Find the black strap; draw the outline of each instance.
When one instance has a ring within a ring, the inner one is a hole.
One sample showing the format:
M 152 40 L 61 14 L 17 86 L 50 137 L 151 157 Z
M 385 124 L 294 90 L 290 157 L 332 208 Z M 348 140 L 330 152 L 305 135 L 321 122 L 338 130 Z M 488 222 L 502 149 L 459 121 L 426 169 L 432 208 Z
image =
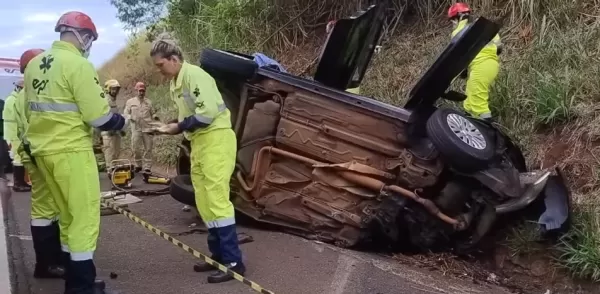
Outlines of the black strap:
M 37 164 L 35 159 L 32 155 L 31 150 L 29 144 L 23 143 L 23 148 L 24 150 L 30 158 L 31 162 L 37 167 Z

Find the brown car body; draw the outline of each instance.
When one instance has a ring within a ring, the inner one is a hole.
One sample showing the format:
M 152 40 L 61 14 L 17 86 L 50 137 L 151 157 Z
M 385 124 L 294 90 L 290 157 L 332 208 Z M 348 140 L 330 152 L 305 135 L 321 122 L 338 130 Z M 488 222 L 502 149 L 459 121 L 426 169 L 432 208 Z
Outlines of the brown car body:
M 549 173 L 526 174 L 534 179 L 528 182 L 523 181 L 526 170 L 522 154 L 509 138 L 490 124 L 464 115 L 457 111 L 436 109 L 434 102 L 441 97 L 464 99 L 460 94 L 445 91 L 449 84 L 497 32 L 499 27 L 484 19 L 478 20 L 459 42 L 450 45 L 414 88 L 405 107 L 401 108 L 342 91 L 360 81 L 368 65 L 383 24 L 382 12 L 374 6 L 357 17 L 338 21 L 323 54 L 314 80 L 305 79 L 267 68 L 258 68 L 249 55 L 206 49 L 201 64 L 217 81 L 232 115 L 232 123 L 238 138 L 237 168 L 232 177 L 232 197 L 236 210 L 260 222 L 271 224 L 300 235 L 345 247 L 354 246 L 364 241 L 383 240 L 392 243 L 409 243 L 420 248 L 440 245 L 469 247 L 476 244 L 491 227 L 498 215 L 517 211 L 531 204 L 543 190 Z M 484 133 L 490 147 L 475 156 L 458 141 L 453 133 L 437 131 L 431 120 L 444 124 L 444 118 L 454 114 Z M 194 205 L 194 196 L 189 177 L 189 142 L 183 142 L 178 161 L 178 177 L 173 180 L 171 195 L 180 202 Z M 481 165 L 465 169 L 461 158 L 481 159 Z M 348 41 L 353 38 L 364 41 L 358 45 Z M 435 136 L 446 136 L 444 141 L 435 140 Z

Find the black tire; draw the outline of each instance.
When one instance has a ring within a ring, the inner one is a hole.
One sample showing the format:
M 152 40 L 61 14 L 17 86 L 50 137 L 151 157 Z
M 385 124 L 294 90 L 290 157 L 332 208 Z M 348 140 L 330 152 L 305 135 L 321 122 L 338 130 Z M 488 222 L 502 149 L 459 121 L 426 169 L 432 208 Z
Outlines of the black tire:
M 195 200 L 194 191 L 192 184 L 190 175 L 178 175 L 171 180 L 170 189 L 170 193 L 173 198 L 179 202 L 191 206 L 196 206 Z
M 255 76 L 258 66 L 251 56 L 233 52 L 213 49 L 204 49 L 200 58 L 200 64 L 202 68 L 212 75 L 221 76 L 229 78 L 245 80 L 251 79 Z
M 443 160 L 453 168 L 461 171 L 470 172 L 480 170 L 486 168 L 495 155 L 495 144 L 486 130 L 482 128 L 480 124 L 473 122 L 464 115 L 457 111 L 452 109 L 438 109 L 431 115 L 426 124 L 427 135 L 441 155 Z M 469 128 L 481 135 L 479 138 L 483 139 L 480 143 L 484 142 L 486 144 L 480 144 L 482 148 L 475 148 L 463 141 L 451 128 L 448 121 L 449 116 L 451 121 L 467 122 Z
M 191 172 L 191 165 L 190 158 L 187 154 L 182 148 L 178 146 L 179 152 L 179 153 L 177 157 L 176 170 L 178 176 L 181 175 L 189 175 Z M 191 148 L 190 141 L 183 139 L 181 143 L 184 147 L 186 147 L 189 152 L 191 152 Z

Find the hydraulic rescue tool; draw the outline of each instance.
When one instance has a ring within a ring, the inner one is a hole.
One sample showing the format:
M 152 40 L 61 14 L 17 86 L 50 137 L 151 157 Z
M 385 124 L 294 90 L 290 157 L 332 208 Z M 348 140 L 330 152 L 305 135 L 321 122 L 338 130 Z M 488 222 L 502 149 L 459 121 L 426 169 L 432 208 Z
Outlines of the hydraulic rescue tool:
M 143 181 L 148 184 L 154 184 L 169 185 L 171 180 L 170 179 L 170 178 L 153 173 L 142 173 Z
M 132 181 L 135 175 L 134 171 L 134 167 L 129 159 L 120 159 L 118 160 L 114 160 L 111 162 L 112 170 L 108 173 L 112 183 L 115 188 L 128 189 L 132 188 Z

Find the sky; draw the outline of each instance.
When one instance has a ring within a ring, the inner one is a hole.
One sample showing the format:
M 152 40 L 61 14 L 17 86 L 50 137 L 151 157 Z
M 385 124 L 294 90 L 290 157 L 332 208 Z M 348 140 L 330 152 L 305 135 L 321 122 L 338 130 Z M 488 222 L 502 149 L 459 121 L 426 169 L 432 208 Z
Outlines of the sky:
M 0 7 L 0 57 L 7 58 L 19 58 L 24 51 L 31 48 L 37 48 L 48 49 L 53 41 L 58 39 L 59 35 L 54 32 L 54 26 L 62 13 L 73 10 L 81 11 L 89 15 L 95 23 L 99 36 L 98 40 L 93 45 L 89 59 L 96 67 L 100 67 L 104 62 L 108 60 L 127 43 L 127 34 L 116 17 L 116 9 L 111 5 L 109 0 L 2 0 Z

